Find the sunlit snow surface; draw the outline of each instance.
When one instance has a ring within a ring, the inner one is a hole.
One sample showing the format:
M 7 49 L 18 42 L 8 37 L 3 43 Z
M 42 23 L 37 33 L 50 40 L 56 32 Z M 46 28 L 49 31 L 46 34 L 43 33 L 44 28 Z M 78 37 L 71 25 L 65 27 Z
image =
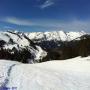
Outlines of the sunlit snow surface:
M 2 60 L 0 62 L 0 86 L 9 87 L 16 87 L 16 90 L 90 90 L 90 57 L 83 58 L 79 57 L 75 58 L 66 60 L 58 61 L 50 61 L 38 64 L 23 64 L 18 62 Z

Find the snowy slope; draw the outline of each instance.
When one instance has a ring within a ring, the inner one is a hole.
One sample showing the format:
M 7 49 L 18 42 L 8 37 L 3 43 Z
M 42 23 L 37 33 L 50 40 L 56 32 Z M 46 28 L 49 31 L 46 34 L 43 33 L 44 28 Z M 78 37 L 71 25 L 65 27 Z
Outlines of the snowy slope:
M 76 38 L 81 37 L 81 36 L 87 34 L 83 31 L 79 32 L 71 32 L 57 31 L 53 31 L 49 32 L 38 32 L 26 33 L 26 35 L 32 40 L 44 41 L 42 40 L 46 41 L 44 40 L 48 41 L 53 40 L 66 41 L 70 41 Z
M 16 62 L 13 62 L 15 64 L 10 71 L 8 78 L 8 83 L 4 85 L 7 87 L 14 87 L 18 88 L 15 90 L 90 90 L 90 57 L 83 58 L 79 57 L 75 58 L 61 61 L 51 61 L 39 64 L 19 64 L 21 63 L 17 64 Z M 1 59 L 0 64 L 0 68 L 1 68 L 0 70 L 6 72 L 10 69 L 11 63 L 12 65 L 12 61 L 2 61 Z M 3 81 L 0 81 L 2 83 L 4 83 L 5 78 Z M 9 69 L 7 71 L 7 65 Z M 2 73 L 4 72 L 0 72 L 0 74 Z M 4 67 L 4 68 L 1 67 L 5 66 Z M 9 63 L 10 65 L 7 64 Z M 1 78 L 2 80 L 2 77 Z

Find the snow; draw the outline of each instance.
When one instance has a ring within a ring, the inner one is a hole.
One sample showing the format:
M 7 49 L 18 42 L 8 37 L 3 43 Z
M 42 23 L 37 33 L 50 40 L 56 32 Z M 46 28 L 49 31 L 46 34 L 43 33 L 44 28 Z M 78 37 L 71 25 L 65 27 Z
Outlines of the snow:
M 32 40 L 36 40 L 37 41 L 38 39 L 38 43 L 40 41 L 48 41 L 52 40 L 63 41 L 70 41 L 79 37 L 82 37 L 80 36 L 87 34 L 83 31 L 79 32 L 68 32 L 68 33 L 61 30 L 62 31 L 58 31 L 44 32 L 36 32 L 28 33 L 24 33 L 28 38 Z M 5 42 L 9 43 L 9 42 L 11 38 L 14 42 L 15 43 L 19 45 L 19 47 L 22 47 L 20 48 L 27 46 L 31 45 L 30 44 L 30 42 L 24 37 L 23 33 L 20 33 L 16 31 L 17 32 L 13 31 L 15 32 L 12 31 L 12 32 L 7 31 L 9 32 L 0 32 L 0 40 L 4 40 Z
M 9 76 L 7 75 L 9 75 L 9 71 L 11 67 L 12 66 L 16 64 L 19 64 L 19 62 L 12 61 L 14 62 L 5 60 L 0 60 L 0 87 L 4 87 L 6 85 L 8 81 Z M 0 89 L 1 90 L 1 88 Z
M 31 63 L 36 63 L 40 61 L 38 60 L 42 60 L 47 54 L 47 52 L 45 52 L 45 51 L 40 48 L 42 47 L 36 46 L 37 50 L 33 49 L 35 48 L 30 48 L 31 53 L 34 58 L 35 59 L 30 60 L 32 59 L 28 60 L 30 64 Z
M 61 31 L 58 32 L 58 33 L 62 41 L 67 41 L 68 39 L 68 38 L 65 32 Z
M 18 47 L 17 44 L 11 45 L 12 44 L 8 45 L 4 45 L 3 49 L 4 47 L 4 49 L 8 49 L 12 50 L 14 46 L 18 51 Z
M 67 35 L 70 40 L 72 40 L 82 36 L 86 34 L 84 31 L 80 31 L 82 32 L 68 32 Z
M 4 34 L 2 33 L 4 32 L 0 32 L 0 40 L 4 40 L 5 42 L 9 42 L 9 40 L 10 38 Z
M 10 37 L 11 38 L 12 38 L 14 42 L 18 44 L 18 45 L 22 47 L 23 46 L 24 47 L 25 46 L 29 46 L 30 42 L 28 42 L 28 40 L 23 37 L 23 36 L 16 33 L 17 34 L 15 34 L 8 32 L 3 32 L 9 35 Z
M 0 40 L 4 40 L 5 42 L 9 43 L 10 38 L 11 39 L 17 44 L 20 46 L 24 46 L 22 47 L 26 46 L 29 46 L 30 42 L 28 42 L 28 40 L 23 37 L 23 36 L 16 33 L 17 34 L 15 34 L 8 32 L 0 32 Z
M 62 30 L 58 31 L 54 31 L 48 32 L 38 32 L 24 33 L 29 39 L 34 40 L 42 41 L 45 40 L 43 41 L 48 40 L 46 41 L 54 40 L 69 41 L 70 41 L 79 37 L 82 37 L 80 36 L 87 34 L 83 31 L 79 32 L 71 32 L 73 31 L 69 32 L 65 32 Z M 0 39 L 5 41 L 8 42 L 9 42 L 10 38 L 12 38 L 14 42 L 18 44 L 20 46 L 24 46 L 22 47 L 26 46 L 30 45 L 29 44 L 28 40 L 23 37 L 23 33 L 20 33 L 16 31 L 12 32 L 14 31 L 10 31 L 13 33 L 7 32 L 0 32 Z M 8 36 L 6 36 L 7 33 Z
M 0 76 L 4 75 L 1 78 L 0 83 L 4 83 L 5 78 L 9 79 L 8 80 L 7 84 L 6 82 L 6 87 L 14 87 L 18 88 L 15 90 L 90 90 L 90 57 L 83 58 L 79 57 L 75 57 L 77 58 L 67 59 L 69 60 L 64 60 L 58 61 L 60 60 L 50 61 L 46 62 L 37 64 L 24 64 L 12 61 L 6 61 L 1 60 L 0 63 Z M 10 71 L 10 74 L 7 74 L 8 70 Z M 11 71 L 10 69 L 11 65 L 12 66 Z M 6 73 L 5 74 L 5 75 L 2 74 Z
M 39 46 L 36 46 L 38 50 L 36 53 L 37 57 L 36 56 L 35 60 L 39 60 L 37 59 L 42 60 L 43 58 L 44 57 L 48 54 L 46 52 L 42 50 Z
M 41 47 L 34 45 L 36 44 L 32 45 L 31 46 L 31 42 L 27 39 L 29 39 L 26 35 L 26 38 L 24 33 L 21 33 L 16 31 L 12 32 L 14 31 L 9 31 L 5 32 L 0 32 L 0 40 L 2 40 L 6 42 L 3 46 L 3 49 L 10 50 L 9 52 L 12 54 L 16 51 L 12 50 L 15 48 L 16 50 L 21 51 L 24 49 L 27 49 L 27 47 L 30 52 L 32 56 L 35 61 L 36 62 L 40 61 L 38 60 L 43 58 L 44 57 L 46 56 L 44 55 L 47 55 L 45 51 L 44 50 L 43 51 Z M 36 46 L 36 48 L 32 47 L 35 46 Z M 27 60 L 30 61 L 34 61 L 32 60 Z
M 18 90 L 90 90 L 90 56 L 85 58 L 78 57 L 66 60 L 58 60 L 50 61 L 42 63 L 36 64 L 24 64 L 17 62 L 14 61 L 0 60 L 0 90 L 4 87 L 11 87 L 9 88 L 16 87 L 17 89 Z M 31 46 L 30 47 L 30 43 L 23 35 L 23 33 L 19 34 L 17 34 L 18 32 L 15 34 L 8 32 L 0 32 L 0 40 L 4 40 L 6 43 L 3 48 L 12 50 L 14 46 L 18 50 L 22 48 L 28 47 L 31 53 L 34 58 L 31 59 L 34 59 L 36 63 L 48 54 L 38 46 L 34 45 L 36 46 L 36 49 Z M 28 34 L 26 33 L 29 38 L 33 40 L 33 39 L 38 40 L 54 40 L 69 41 L 77 38 L 83 35 L 85 35 L 85 32 L 71 32 L 67 33 L 62 31 L 51 31 L 53 32 L 48 32 L 28 33 Z M 14 42 L 13 44 L 9 43 L 9 42 L 11 38 Z M 34 61 L 30 59 L 29 61 L 31 62 Z M 13 52 L 14 51 L 10 52 L 13 53 Z
M 80 36 L 87 34 L 83 31 L 79 32 L 71 32 L 73 31 L 69 32 L 65 32 L 62 30 L 58 30 L 60 31 L 54 31 L 48 32 L 50 31 L 46 32 L 36 32 L 28 33 L 24 33 L 32 40 L 39 40 L 37 41 L 42 40 L 49 40 L 47 41 L 53 40 L 57 40 L 66 41 L 70 41 L 79 37 L 82 37 Z

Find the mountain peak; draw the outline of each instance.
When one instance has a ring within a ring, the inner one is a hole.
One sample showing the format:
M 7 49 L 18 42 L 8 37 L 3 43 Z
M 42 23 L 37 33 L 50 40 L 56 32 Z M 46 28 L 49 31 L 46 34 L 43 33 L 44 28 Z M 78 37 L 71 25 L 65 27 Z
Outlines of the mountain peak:
M 69 32 L 65 32 L 62 30 L 58 31 L 53 31 L 49 32 L 51 31 L 47 32 L 35 32 L 29 33 L 27 34 L 30 39 L 35 40 L 41 40 L 39 41 L 43 40 L 50 41 L 50 40 L 54 40 L 61 41 L 59 40 L 64 41 L 69 41 L 79 37 L 87 33 L 83 32 L 85 31 L 77 32 L 72 32 L 74 31 Z

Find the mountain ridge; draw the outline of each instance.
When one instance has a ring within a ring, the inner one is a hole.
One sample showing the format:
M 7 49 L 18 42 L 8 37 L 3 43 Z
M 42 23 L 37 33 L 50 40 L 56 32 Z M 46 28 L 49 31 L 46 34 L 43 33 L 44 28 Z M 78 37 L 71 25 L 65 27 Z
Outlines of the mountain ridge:
M 65 59 L 73 57 L 80 55 L 80 53 L 79 55 L 77 51 L 76 53 L 77 47 L 78 46 L 82 45 L 80 44 L 78 44 L 83 42 L 79 42 L 79 41 L 84 39 L 86 36 L 86 39 L 88 38 L 87 35 L 89 35 L 90 34 L 83 32 L 85 31 L 79 32 L 67 32 L 67 33 L 63 31 L 59 31 L 45 32 L 38 32 L 28 33 L 24 32 L 26 33 L 15 31 L 11 31 L 10 30 L 3 32 L 2 30 L 0 33 L 0 59 L 9 59 L 19 61 L 25 63 L 34 63 L 46 61 L 51 60 L 60 59 L 58 60 L 63 59 Z M 73 50 L 75 50 L 76 54 L 75 55 L 71 55 L 67 54 L 72 52 L 72 51 Z M 71 51 L 71 47 L 72 49 Z M 74 47 L 75 49 L 73 49 Z M 83 52 L 85 52 L 84 50 Z M 53 58 L 52 56 L 53 54 Z M 62 55 L 62 59 L 61 57 Z M 87 41 L 86 42 L 87 44 Z
M 57 31 L 53 31 L 49 32 L 36 32 L 26 33 L 26 37 L 27 36 L 32 40 L 45 40 L 43 41 L 48 40 L 46 41 L 54 40 L 61 41 L 59 40 L 64 41 L 69 41 L 81 36 L 87 34 L 87 33 L 83 31 L 79 32 L 72 32 L 71 30 L 71 32 Z

